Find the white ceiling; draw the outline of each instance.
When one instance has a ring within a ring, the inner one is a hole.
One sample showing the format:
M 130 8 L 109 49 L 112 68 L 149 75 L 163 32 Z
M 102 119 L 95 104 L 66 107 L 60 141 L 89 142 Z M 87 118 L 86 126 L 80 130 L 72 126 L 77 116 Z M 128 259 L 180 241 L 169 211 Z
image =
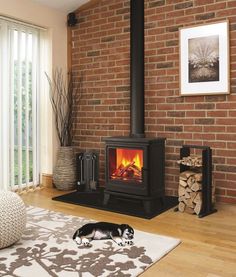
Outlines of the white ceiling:
M 89 1 L 90 0 L 32 0 L 30 1 L 36 2 L 43 5 L 59 10 L 67 13 L 72 12 L 78 8 L 80 6 Z

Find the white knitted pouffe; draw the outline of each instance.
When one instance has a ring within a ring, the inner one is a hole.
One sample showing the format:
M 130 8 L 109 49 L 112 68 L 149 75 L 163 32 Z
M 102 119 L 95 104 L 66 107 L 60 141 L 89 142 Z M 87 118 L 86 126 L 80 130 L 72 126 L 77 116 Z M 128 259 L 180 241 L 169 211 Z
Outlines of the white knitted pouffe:
M 9 191 L 0 191 L 0 249 L 7 247 L 13 244 L 20 239 L 25 229 L 26 221 L 26 211 L 24 203 L 22 199 L 16 193 Z

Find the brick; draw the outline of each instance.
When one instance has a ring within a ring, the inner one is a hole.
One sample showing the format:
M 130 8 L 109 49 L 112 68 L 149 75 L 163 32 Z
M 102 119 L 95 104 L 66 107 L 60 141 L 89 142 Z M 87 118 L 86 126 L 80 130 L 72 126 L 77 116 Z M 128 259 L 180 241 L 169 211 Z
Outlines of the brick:
M 214 124 L 215 120 L 212 118 L 200 118 L 202 119 L 197 119 L 195 120 L 195 124 L 208 125 Z
M 204 13 L 205 9 L 204 7 L 198 7 L 194 8 L 188 9 L 185 11 L 186 15 L 195 14 L 200 14 Z
M 219 125 L 235 125 L 235 123 L 236 123 L 234 118 L 230 118 L 224 117 L 226 118 L 217 118 L 216 120 L 216 124 Z
M 217 165 L 216 168 L 216 170 L 226 172 L 236 172 L 236 166 L 231 166 L 221 165 Z
M 236 190 L 228 190 L 226 191 L 227 193 L 226 194 L 227 196 L 231 196 L 236 197 Z
M 225 195 L 226 194 L 226 190 L 224 189 L 216 188 L 216 192 L 215 190 L 216 195 Z
M 110 42 L 115 40 L 115 36 L 108 36 L 110 37 L 105 37 L 101 38 L 101 42 Z
M 211 4 L 215 2 L 215 0 L 195 0 L 195 4 L 196 6 L 205 5 Z
M 235 173 L 227 173 L 226 176 L 227 178 L 226 179 L 230 181 L 228 182 L 227 183 L 227 187 L 235 188 L 236 186 L 235 187 L 236 184 Z M 226 188 L 226 185 L 225 186 Z
M 198 109 L 202 109 L 206 110 L 209 109 L 214 109 L 215 108 L 215 104 L 213 103 L 198 103 L 200 104 L 195 104 L 195 108 Z
M 207 102 L 222 102 L 226 100 L 226 96 L 225 95 L 221 95 L 213 96 L 215 95 L 212 96 L 210 95 L 205 97 Z
M 89 100 L 88 103 L 88 105 L 97 105 L 101 104 L 101 100 Z
M 226 17 L 224 16 L 228 17 L 233 16 L 236 14 L 236 8 L 232 9 L 227 9 L 221 10 L 216 13 L 217 17 Z
M 149 3 L 148 6 L 150 8 L 161 6 L 165 5 L 165 0 L 157 0 L 159 1 L 151 2 Z
M 202 140 L 208 141 L 207 142 L 211 140 L 215 140 L 215 134 L 203 133 L 196 133 L 194 134 L 193 135 L 193 139 Z
M 234 134 L 229 133 L 225 134 L 218 133 L 220 134 L 216 134 L 216 139 L 219 140 L 231 141 L 235 141 L 236 139 L 236 134 L 232 133 Z
M 130 91 L 130 86 L 119 86 L 121 87 L 117 86 L 116 89 L 117 93 L 119 91 Z
M 215 18 L 215 13 L 213 12 L 209 13 L 196 15 L 196 20 L 205 20 Z
M 128 13 L 130 9 L 128 8 L 124 8 L 116 10 L 116 15 L 120 15 L 123 14 Z
M 181 24 L 185 24 L 194 22 L 194 15 L 187 15 L 189 16 L 179 17 L 181 18 L 176 18 L 176 23 L 177 25 Z
M 166 46 L 175 46 L 179 44 L 178 40 L 171 40 L 166 42 Z
M 166 126 L 165 129 L 165 131 L 170 132 L 182 132 L 183 130 L 183 126 Z
M 203 130 L 202 126 L 196 125 L 192 125 L 194 124 L 190 125 L 191 126 L 188 125 L 184 126 L 184 131 L 187 132 L 202 132 L 202 128 Z M 191 119 L 192 121 L 194 120 L 192 119 Z
M 230 31 L 232 31 L 236 30 L 236 23 L 232 24 L 230 24 Z
M 183 111 L 168 111 L 167 114 L 167 116 L 172 117 L 184 117 L 185 116 L 185 112 Z
M 234 197 L 229 197 L 217 196 L 216 198 L 217 202 L 221 202 L 231 204 L 236 204 L 236 198 Z
M 202 111 L 198 111 L 194 110 L 192 111 L 186 111 L 186 116 L 189 117 L 197 117 L 197 118 L 201 117 L 205 117 L 206 113 L 207 112 L 200 110 Z
M 99 56 L 100 55 L 100 51 L 90 51 L 92 52 L 88 52 L 87 54 L 88 58 L 90 56 Z
M 175 26 L 170 26 L 166 27 L 166 32 L 176 32 L 180 29 L 179 28 L 183 27 L 183 25 L 173 25 Z
M 227 1 L 227 7 L 232 8 L 232 7 L 236 7 L 236 2 L 234 1 Z
M 143 28 L 147 29 L 150 29 L 156 27 L 156 23 L 154 22 L 147 22 L 149 23 L 145 23 L 145 27 Z
M 180 3 L 175 5 L 174 7 L 176 10 L 179 9 L 185 9 L 189 8 L 193 6 L 193 1 L 189 1 L 189 2 Z
M 215 132 L 219 133 L 222 132 L 223 134 L 226 130 L 226 127 L 224 126 L 217 126 L 219 125 L 214 126 L 216 125 L 212 126 L 207 125 L 203 126 L 204 133 L 205 132 L 212 132 L 217 133 Z
M 236 149 L 236 142 L 228 142 L 227 144 L 227 148 L 232 149 Z
M 166 144 L 167 145 L 177 146 L 181 146 L 185 143 L 184 142 L 183 140 L 175 140 L 171 139 L 167 141 Z
M 193 125 L 194 121 L 192 118 L 175 118 L 175 124 L 189 125 Z
M 166 62 L 164 63 L 158 63 L 156 64 L 156 68 L 168 68 L 173 67 L 173 62 Z
M 215 11 L 223 9 L 227 8 L 226 7 L 226 3 L 224 2 L 220 3 L 211 5 L 207 5 L 206 7 L 206 11 Z
M 80 24 L 84 22 L 85 22 L 85 17 L 77 17 L 78 23 Z
M 169 97 L 166 99 L 167 103 L 183 103 L 184 99 L 185 98 L 179 97 Z

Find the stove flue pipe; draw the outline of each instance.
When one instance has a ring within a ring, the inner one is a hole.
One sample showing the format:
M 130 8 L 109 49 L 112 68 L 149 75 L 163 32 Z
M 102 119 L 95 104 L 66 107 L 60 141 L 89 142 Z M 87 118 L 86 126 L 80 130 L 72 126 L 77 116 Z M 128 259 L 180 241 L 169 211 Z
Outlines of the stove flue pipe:
M 130 76 L 131 94 L 130 107 L 131 112 L 130 121 L 131 119 L 130 126 L 131 137 L 145 137 L 144 130 L 144 0 L 131 0 L 130 9 L 130 60 Z

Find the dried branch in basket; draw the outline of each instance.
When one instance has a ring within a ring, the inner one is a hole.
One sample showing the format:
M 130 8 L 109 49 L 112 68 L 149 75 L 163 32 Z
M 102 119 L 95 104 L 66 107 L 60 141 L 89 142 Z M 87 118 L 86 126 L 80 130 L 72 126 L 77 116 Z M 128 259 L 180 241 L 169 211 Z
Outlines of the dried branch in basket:
M 54 69 L 51 79 L 45 72 L 49 85 L 50 99 L 55 117 L 55 124 L 56 130 L 58 137 L 61 146 L 71 146 L 73 138 L 73 125 L 76 117 L 73 113 L 73 107 L 77 104 L 81 97 L 82 90 L 83 76 L 79 77 L 79 81 L 75 87 L 73 85 L 72 75 L 70 73 L 68 80 L 65 78 L 61 69 Z

